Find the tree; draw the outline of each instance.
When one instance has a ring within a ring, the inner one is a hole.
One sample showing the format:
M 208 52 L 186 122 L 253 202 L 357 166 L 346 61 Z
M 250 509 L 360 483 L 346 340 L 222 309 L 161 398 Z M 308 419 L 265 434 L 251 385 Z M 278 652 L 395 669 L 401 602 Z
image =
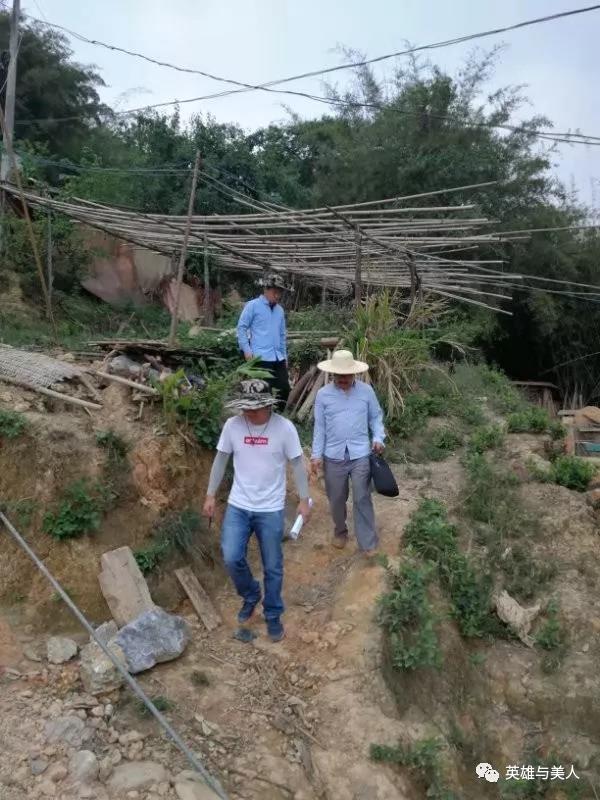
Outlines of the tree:
M 105 84 L 94 67 L 80 65 L 70 60 L 72 53 L 63 35 L 36 23 L 30 25 L 22 20 L 17 72 L 15 140 L 24 140 L 53 155 L 76 158 L 94 130 L 111 115 L 110 109 L 101 102 L 96 88 Z M 10 24 L 10 14 L 3 11 L 0 15 L 0 47 L 4 52 L 8 51 Z M 2 65 L 4 74 L 0 75 L 0 83 L 4 84 L 8 62 L 4 57 Z M 68 122 L 62 122 L 62 118 L 68 118 Z

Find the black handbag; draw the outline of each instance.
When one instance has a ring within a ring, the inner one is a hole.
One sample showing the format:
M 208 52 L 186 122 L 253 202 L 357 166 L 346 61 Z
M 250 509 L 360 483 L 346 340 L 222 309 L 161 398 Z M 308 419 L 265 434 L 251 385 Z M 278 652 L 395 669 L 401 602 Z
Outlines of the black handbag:
M 383 457 L 372 452 L 370 456 L 371 475 L 376 492 L 387 497 L 397 497 L 399 494 L 399 487 L 389 466 Z

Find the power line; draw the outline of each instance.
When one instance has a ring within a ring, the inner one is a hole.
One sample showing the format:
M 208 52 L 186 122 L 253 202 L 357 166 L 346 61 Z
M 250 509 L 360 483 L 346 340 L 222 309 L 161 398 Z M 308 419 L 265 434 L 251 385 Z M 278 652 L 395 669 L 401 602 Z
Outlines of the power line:
M 301 97 L 329 105 L 348 106 L 380 110 L 392 107 L 383 104 L 344 100 L 293 90 L 273 89 L 272 87 L 297 80 L 323 75 L 342 70 L 355 68 L 389 59 L 430 49 L 434 49 L 514 30 L 529 26 L 600 9 L 600 4 L 559 13 L 503 27 L 439 42 L 420 46 L 356 62 L 334 66 L 260 84 L 250 84 L 233 79 L 222 77 L 202 70 L 184 67 L 150 57 L 140 53 L 86 37 L 64 26 L 29 17 L 33 21 L 65 32 L 81 41 L 145 60 L 150 63 L 185 73 L 196 74 L 218 81 L 234 85 L 241 88 L 180 100 L 175 100 L 152 104 L 113 113 L 117 116 L 124 116 L 148 110 L 224 97 L 239 93 L 258 90 Z M 600 137 L 586 134 L 566 132 L 539 131 L 523 126 L 486 123 L 465 123 L 461 121 L 460 126 L 470 128 L 488 128 L 504 130 L 514 133 L 523 133 L 558 143 L 569 143 L 600 144 Z M 21 121 L 22 125 L 64 122 L 79 119 L 81 115 L 60 118 L 44 118 Z M 453 121 L 449 116 L 428 114 L 433 119 Z M 394 112 L 415 117 L 415 113 L 393 108 Z
M 243 91 L 266 90 L 274 86 L 302 79 L 317 77 L 343 70 L 356 68 L 402 56 L 431 49 L 436 49 L 481 38 L 497 35 L 523 28 L 600 9 L 600 4 L 590 6 L 536 18 L 511 25 L 484 31 L 434 43 L 419 46 L 362 60 L 306 72 L 260 84 L 250 84 L 197 69 L 184 67 L 168 62 L 159 60 L 141 53 L 97 40 L 90 39 L 61 25 L 29 17 L 33 21 L 59 29 L 84 42 L 139 58 L 159 66 L 186 73 L 197 74 L 219 82 L 235 85 Z

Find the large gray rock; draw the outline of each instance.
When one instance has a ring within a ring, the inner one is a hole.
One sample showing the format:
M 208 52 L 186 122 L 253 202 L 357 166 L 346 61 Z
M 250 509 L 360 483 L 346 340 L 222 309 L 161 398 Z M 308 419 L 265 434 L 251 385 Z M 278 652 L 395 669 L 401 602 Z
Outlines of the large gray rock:
M 73 754 L 70 759 L 68 767 L 70 778 L 75 782 L 84 784 L 93 782 L 97 779 L 99 771 L 99 765 L 97 757 L 93 752 L 86 750 L 82 750 Z
M 144 761 L 142 762 L 132 762 L 118 765 L 109 779 L 107 785 L 110 791 L 115 794 L 123 793 L 143 789 L 152 785 L 168 781 L 168 775 L 164 767 L 160 764 L 154 762 Z
M 109 620 L 98 627 L 94 631 L 96 636 L 102 643 L 106 645 L 117 635 L 118 631 L 117 623 L 113 620 Z M 90 642 L 94 642 L 94 639 L 90 638 Z
M 72 639 L 59 636 L 54 636 L 49 639 L 47 643 L 47 653 L 48 661 L 53 664 L 62 664 L 67 662 L 77 655 L 78 650 L 78 646 Z
M 108 693 L 121 687 L 124 680 L 112 660 L 108 658 L 100 647 L 95 642 L 91 642 L 81 650 L 80 675 L 85 691 L 93 695 L 99 695 Z M 112 641 L 107 644 L 109 650 L 122 665 L 127 668 L 126 659 L 119 645 Z
M 162 609 L 156 607 L 143 613 L 135 620 L 122 628 L 114 641 L 119 645 L 123 652 L 130 672 L 135 674 L 149 669 L 157 664 L 175 659 L 182 654 L 190 639 L 190 632 L 189 627 L 185 620 L 178 616 L 169 614 Z
M 86 727 L 82 719 L 74 715 L 65 715 L 56 718 L 47 722 L 45 728 L 45 736 L 46 742 L 50 744 L 62 742 L 76 748 L 80 747 L 93 736 L 93 731 Z

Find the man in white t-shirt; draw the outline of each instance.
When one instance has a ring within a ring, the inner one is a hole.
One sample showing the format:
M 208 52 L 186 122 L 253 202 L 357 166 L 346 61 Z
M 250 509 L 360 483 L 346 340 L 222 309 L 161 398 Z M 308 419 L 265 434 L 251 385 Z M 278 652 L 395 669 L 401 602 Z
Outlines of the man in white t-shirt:
M 212 519 L 215 512 L 215 498 L 229 459 L 233 453 L 234 478 L 223 523 L 221 544 L 225 565 L 243 602 L 237 619 L 241 624 L 249 620 L 261 598 L 260 584 L 253 576 L 247 560 L 247 546 L 253 531 L 257 537 L 264 571 L 264 592 L 263 605 L 268 635 L 272 641 L 280 641 L 285 633 L 280 617 L 284 610 L 282 597 L 283 571 L 283 537 L 287 463 L 290 462 L 300 500 L 298 510 L 305 520 L 309 517 L 308 481 L 303 462 L 302 450 L 297 431 L 291 422 L 272 410 L 277 401 L 270 393 L 268 384 L 262 381 L 243 381 L 240 394 L 225 407 L 242 413 L 227 420 L 222 430 L 210 476 L 203 513 Z

